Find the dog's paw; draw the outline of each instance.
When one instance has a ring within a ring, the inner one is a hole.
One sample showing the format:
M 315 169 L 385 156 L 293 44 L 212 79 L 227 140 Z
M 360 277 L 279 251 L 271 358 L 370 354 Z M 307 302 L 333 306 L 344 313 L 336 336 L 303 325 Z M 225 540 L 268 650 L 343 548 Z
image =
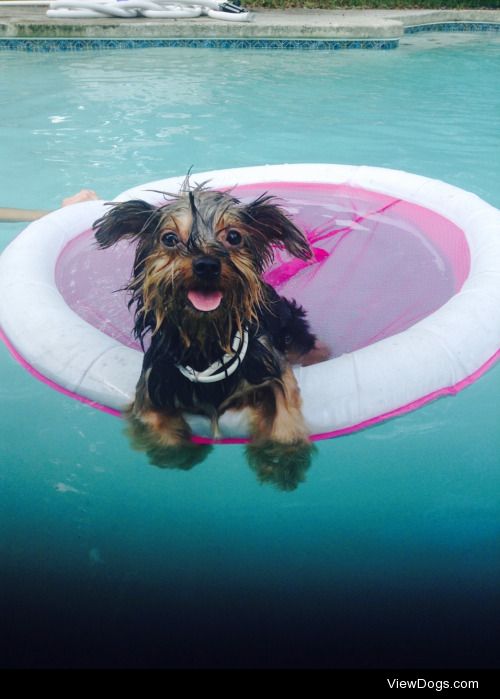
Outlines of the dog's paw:
M 136 451 L 144 452 L 148 457 L 149 463 L 161 468 L 175 468 L 183 470 L 188 470 L 204 460 L 213 447 L 209 445 L 195 443 L 186 438 L 173 445 L 166 445 L 158 439 L 158 433 L 152 431 L 149 426 L 136 419 L 128 419 L 125 431 L 129 439 L 131 447 Z
M 184 445 L 172 447 L 165 447 L 159 446 L 151 448 L 147 451 L 149 463 L 163 469 L 172 469 L 189 470 L 206 459 L 212 448 L 209 444 L 202 444 L 188 443 Z
M 270 441 L 258 444 L 249 444 L 246 449 L 247 458 L 250 466 L 261 483 L 269 483 L 284 491 L 291 491 L 296 489 L 300 483 L 305 482 L 305 475 L 311 464 L 315 448 L 313 444 L 301 441 L 294 444 L 286 444 Z

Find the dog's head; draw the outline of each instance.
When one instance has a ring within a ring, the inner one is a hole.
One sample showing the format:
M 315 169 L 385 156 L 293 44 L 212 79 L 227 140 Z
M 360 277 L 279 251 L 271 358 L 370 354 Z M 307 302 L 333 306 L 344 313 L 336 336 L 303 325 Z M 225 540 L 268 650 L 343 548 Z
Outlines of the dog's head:
M 141 336 L 148 330 L 157 331 L 167 317 L 182 329 L 188 323 L 201 327 L 208 321 L 219 330 L 220 339 L 230 337 L 233 326 L 241 330 L 242 324 L 256 319 L 263 300 L 261 274 L 273 258 L 273 246 L 284 248 L 293 256 L 308 260 L 312 254 L 304 235 L 267 194 L 245 205 L 230 194 L 199 187 L 187 188 L 158 208 L 138 199 L 117 204 L 93 225 L 100 248 L 107 248 L 124 238 L 137 239 L 137 245 L 133 275 L 128 287 L 132 294 L 131 303 L 136 303 L 136 333 Z

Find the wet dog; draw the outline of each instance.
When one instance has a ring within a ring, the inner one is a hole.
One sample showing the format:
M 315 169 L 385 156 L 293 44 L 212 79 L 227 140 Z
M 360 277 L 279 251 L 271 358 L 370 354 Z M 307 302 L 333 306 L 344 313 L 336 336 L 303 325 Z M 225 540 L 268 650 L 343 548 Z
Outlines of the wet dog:
M 229 193 L 185 184 L 180 193 L 158 208 L 138 199 L 116 204 L 94 224 L 97 243 L 103 249 L 126 237 L 137 242 L 133 273 L 127 289 L 131 295 L 130 305 L 135 308 L 135 334 L 146 349 L 134 402 L 127 411 L 134 446 L 147 452 L 155 465 L 189 468 L 203 459 L 209 447 L 193 443 L 184 412 L 208 415 L 216 434 L 218 418 L 227 410 L 248 410 L 252 441 L 247 450 L 248 459 L 261 481 L 270 481 L 285 489 L 292 489 L 302 480 L 311 460 L 311 445 L 301 409 L 301 395 L 290 363 L 301 361 L 306 364 L 311 355 L 323 352 L 307 322 L 304 310 L 294 302 L 281 297 L 261 278 L 266 267 L 271 263 L 275 246 L 304 261 L 313 255 L 304 234 L 267 194 L 245 205 Z

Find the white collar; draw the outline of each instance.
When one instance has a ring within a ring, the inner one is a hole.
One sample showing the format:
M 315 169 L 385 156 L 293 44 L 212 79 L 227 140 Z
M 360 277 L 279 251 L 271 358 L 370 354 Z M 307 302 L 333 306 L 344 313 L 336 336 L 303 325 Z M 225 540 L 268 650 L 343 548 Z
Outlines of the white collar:
M 199 383 L 212 383 L 220 381 L 232 375 L 240 365 L 246 354 L 248 347 L 248 330 L 245 326 L 242 336 L 237 330 L 231 345 L 232 353 L 225 353 L 221 359 L 216 361 L 203 371 L 196 371 L 191 367 L 178 364 L 176 366 L 182 374 L 192 382 Z

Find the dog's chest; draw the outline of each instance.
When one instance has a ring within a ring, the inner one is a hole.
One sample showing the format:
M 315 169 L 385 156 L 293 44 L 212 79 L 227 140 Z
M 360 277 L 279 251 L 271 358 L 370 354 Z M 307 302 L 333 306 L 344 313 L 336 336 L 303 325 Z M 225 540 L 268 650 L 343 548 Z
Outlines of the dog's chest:
M 237 400 L 273 379 L 279 378 L 281 374 L 281 362 L 278 353 L 274 352 L 264 337 L 251 333 L 247 353 L 232 375 L 225 375 L 223 371 L 218 373 L 218 380 L 210 382 L 196 381 L 196 374 L 203 371 L 213 358 L 193 355 L 184 357 L 182 367 L 189 366 L 195 369 L 194 379 L 189 379 L 179 367 L 179 362 L 169 353 L 161 355 L 155 352 L 147 353 L 144 364 L 144 371 L 148 372 L 148 392 L 152 404 L 159 409 L 180 409 L 208 414 L 225 410 L 233 399 Z

